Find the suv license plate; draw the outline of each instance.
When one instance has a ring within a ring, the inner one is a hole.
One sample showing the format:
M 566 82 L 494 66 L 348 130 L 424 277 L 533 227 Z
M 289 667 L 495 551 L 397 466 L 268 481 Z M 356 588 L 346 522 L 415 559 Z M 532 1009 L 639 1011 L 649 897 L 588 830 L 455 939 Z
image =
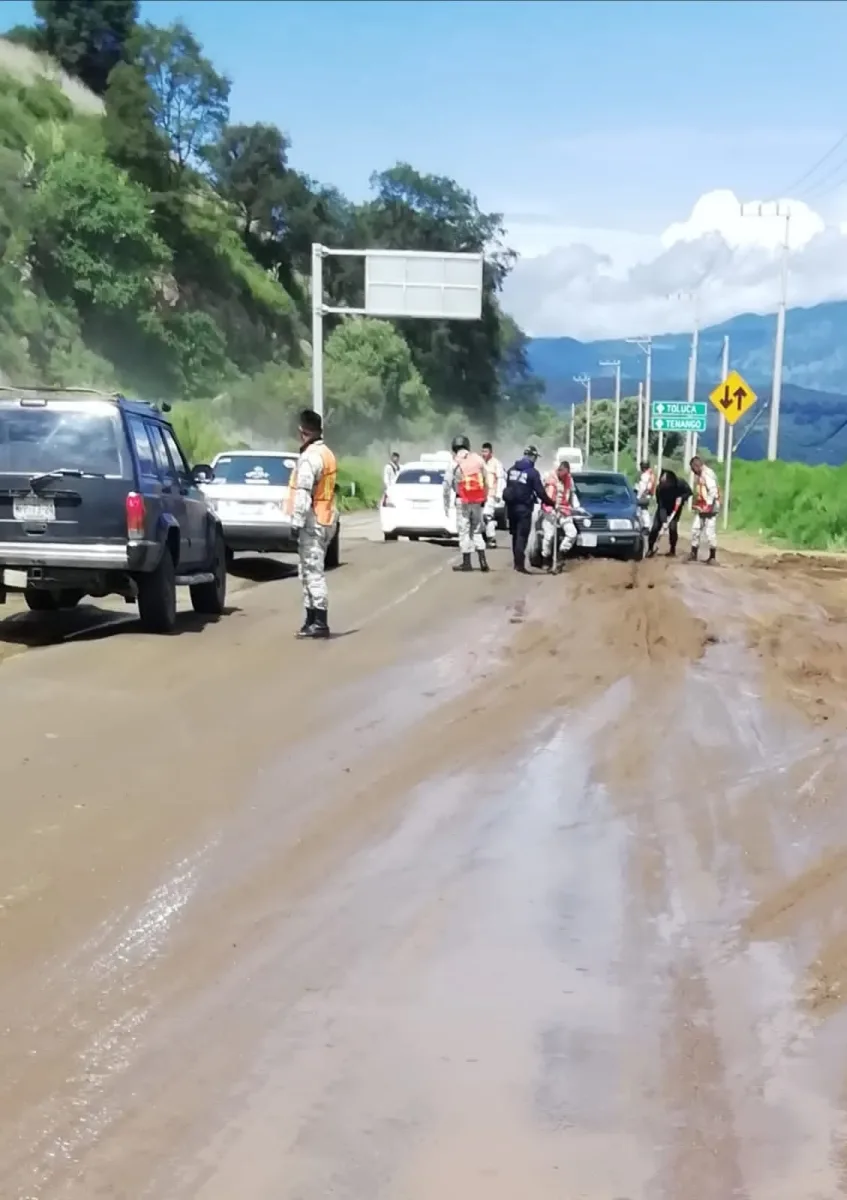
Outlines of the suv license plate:
M 42 523 L 55 520 L 55 505 L 54 501 L 27 498 L 23 499 L 14 498 L 13 503 L 13 514 L 15 519 L 22 522 Z
M 578 544 L 587 548 L 597 548 L 597 535 L 593 533 L 581 533 L 578 538 Z

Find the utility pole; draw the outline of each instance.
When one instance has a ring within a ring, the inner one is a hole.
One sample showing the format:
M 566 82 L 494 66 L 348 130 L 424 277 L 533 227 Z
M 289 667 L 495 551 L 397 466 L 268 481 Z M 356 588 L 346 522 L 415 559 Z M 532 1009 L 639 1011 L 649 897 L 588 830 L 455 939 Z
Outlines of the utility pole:
M 575 382 L 583 385 L 586 391 L 585 424 L 585 443 L 584 456 L 586 465 L 588 465 L 590 450 L 591 416 L 591 380 L 590 376 L 584 374 L 573 378 Z
M 781 211 L 777 205 L 777 216 L 784 217 L 785 227 L 781 268 L 781 290 L 777 321 L 775 344 L 772 393 L 768 439 L 768 461 L 775 461 L 778 456 L 779 424 L 784 354 L 785 329 L 787 300 L 789 240 L 790 222 L 790 209 L 786 208 Z
M 570 435 L 569 444 L 574 447 L 575 443 L 575 404 L 572 403 L 571 407 L 570 430 Z
M 774 355 L 773 376 L 767 451 L 767 461 L 774 461 L 778 456 L 779 426 L 783 369 L 788 280 L 788 258 L 790 250 L 790 226 L 791 210 L 787 204 L 779 202 L 768 211 L 762 203 L 753 211 L 745 212 L 745 205 L 741 206 L 741 216 L 752 216 L 760 219 L 775 216 L 784 222 L 784 235 L 783 239 L 780 272 L 780 298 L 778 306 Z
M 636 345 L 646 354 L 646 368 L 644 390 L 644 415 L 642 423 L 643 447 L 639 444 L 637 456 L 639 467 L 641 461 L 647 458 L 649 453 L 649 433 L 651 413 L 652 373 L 652 355 L 653 341 L 652 337 L 642 337 L 626 339 L 627 343 Z
M 725 459 L 728 427 L 725 417 L 722 413 L 719 418 L 717 449 L 717 459 L 719 463 L 723 463 Z M 729 335 L 724 335 L 723 342 L 721 381 L 725 382 L 729 373 L 729 352 L 730 342 Z
M 699 314 L 695 308 L 694 326 L 692 336 L 687 386 L 687 400 L 689 404 L 694 404 L 696 400 L 696 383 L 698 363 L 699 339 Z M 685 455 L 686 465 L 696 451 L 698 434 L 690 433 L 686 436 Z
M 640 462 L 642 458 L 641 450 L 641 446 L 643 434 L 643 381 L 638 381 L 637 406 L 637 418 L 636 445 L 635 449 L 636 469 L 640 469 Z
M 621 400 L 621 364 L 619 360 L 609 361 L 600 361 L 600 366 L 611 367 L 615 369 L 614 421 L 613 464 L 613 470 L 617 472 L 619 463 L 620 420 Z

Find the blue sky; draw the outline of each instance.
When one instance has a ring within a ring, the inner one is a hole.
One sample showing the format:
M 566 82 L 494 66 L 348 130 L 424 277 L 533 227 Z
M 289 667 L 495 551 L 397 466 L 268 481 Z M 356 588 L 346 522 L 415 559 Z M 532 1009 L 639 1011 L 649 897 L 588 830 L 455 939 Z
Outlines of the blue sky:
M 657 236 L 674 221 L 685 221 L 699 196 L 722 187 L 747 200 L 777 196 L 836 141 L 846 117 L 843 99 L 843 57 L 847 39 L 847 0 L 362 0 L 146 0 L 141 16 L 163 25 L 181 17 L 189 24 L 216 65 L 232 79 L 232 120 L 275 122 L 291 136 L 293 164 L 355 198 L 365 197 L 370 173 L 403 158 L 422 170 L 450 175 L 476 193 L 484 209 L 505 212 L 511 243 L 530 257 L 579 244 L 627 265 L 657 251 Z M 847 189 L 829 186 L 807 192 L 810 203 L 830 221 L 847 219 Z M 31 6 L 21 0 L 4 0 L 1 11 L 8 25 L 31 19 Z
M 181 16 L 191 26 L 216 64 L 232 78 L 232 119 L 275 121 L 291 135 L 296 165 L 356 196 L 365 194 L 369 172 L 403 157 L 422 169 L 448 173 L 474 189 L 487 207 L 560 218 L 567 223 L 652 232 L 685 215 L 701 192 L 723 185 L 750 196 L 777 192 L 817 157 L 838 134 L 843 111 L 843 54 L 847 39 L 847 5 L 839 0 L 659 0 L 652 2 L 464 0 L 152 0 L 142 4 L 143 17 L 163 24 Z M 6 0 L 1 11 L 9 24 L 30 18 L 30 4 Z

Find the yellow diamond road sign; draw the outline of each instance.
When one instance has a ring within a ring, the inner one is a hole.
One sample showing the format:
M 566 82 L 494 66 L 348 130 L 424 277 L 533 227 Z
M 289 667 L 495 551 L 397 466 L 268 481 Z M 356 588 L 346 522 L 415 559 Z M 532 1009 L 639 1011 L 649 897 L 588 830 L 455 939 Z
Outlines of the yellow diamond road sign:
M 720 414 L 724 416 L 728 424 L 733 425 L 756 403 L 758 398 L 756 394 L 739 374 L 733 370 L 729 374 L 726 380 L 718 385 L 711 393 L 709 399 Z

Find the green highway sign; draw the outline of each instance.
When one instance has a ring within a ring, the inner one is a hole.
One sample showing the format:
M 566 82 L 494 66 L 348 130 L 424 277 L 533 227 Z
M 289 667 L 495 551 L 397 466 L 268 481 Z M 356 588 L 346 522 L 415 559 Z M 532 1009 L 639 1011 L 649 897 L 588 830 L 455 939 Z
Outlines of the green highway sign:
M 651 421 L 651 432 L 677 432 L 682 433 L 689 432 L 704 433 L 707 428 L 707 418 L 705 413 L 701 416 L 697 415 L 689 416 L 657 416 L 654 410 Z
M 688 418 L 705 418 L 707 414 L 707 402 L 701 402 L 693 403 L 683 402 L 652 401 L 651 406 L 651 419 L 667 417 Z

